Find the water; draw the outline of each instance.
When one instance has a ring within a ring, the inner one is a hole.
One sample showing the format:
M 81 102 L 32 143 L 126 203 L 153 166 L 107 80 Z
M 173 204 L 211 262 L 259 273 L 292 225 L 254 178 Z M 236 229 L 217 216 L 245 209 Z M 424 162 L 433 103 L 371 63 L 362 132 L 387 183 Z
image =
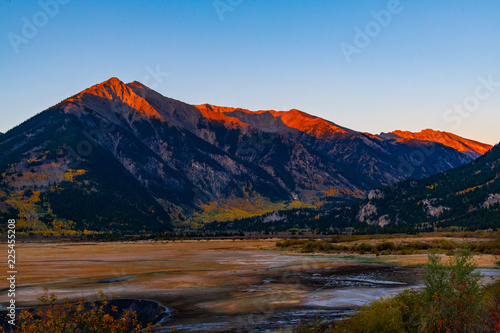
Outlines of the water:
M 297 272 L 293 274 L 298 284 L 305 292 L 301 293 L 299 301 L 288 308 L 281 308 L 270 306 L 263 306 L 262 311 L 248 314 L 207 317 L 200 322 L 195 318 L 185 318 L 177 321 L 175 315 L 162 332 L 167 332 L 174 327 L 178 330 L 188 332 L 237 332 L 241 331 L 262 332 L 275 332 L 282 329 L 294 327 L 301 323 L 309 323 L 338 320 L 350 314 L 363 305 L 367 304 L 378 298 L 393 295 L 402 291 L 406 288 L 420 288 L 421 282 L 419 278 L 415 279 L 418 275 L 419 269 L 406 269 L 394 267 L 362 265 L 362 266 L 351 267 L 350 272 L 328 269 L 319 269 Z M 268 278 L 262 280 L 262 284 L 251 286 L 243 291 L 250 293 L 271 292 L 280 282 L 278 278 Z M 269 298 L 270 304 L 280 300 L 278 295 L 277 299 Z M 286 296 L 281 298 L 286 301 Z
M 413 268 L 384 267 L 379 271 L 374 271 L 368 267 L 364 267 L 369 271 L 365 272 L 361 269 L 359 272 L 348 274 L 334 274 L 328 269 L 323 272 L 309 273 L 301 277 L 305 284 L 314 285 L 321 284 L 322 286 L 303 294 L 300 303 L 290 310 L 279 309 L 235 316 L 216 316 L 212 318 L 205 318 L 203 323 L 196 323 L 196 319 L 193 318 L 192 322 L 175 325 L 175 316 L 165 327 L 161 332 L 167 332 L 174 327 L 178 330 L 188 332 L 276 332 L 289 328 L 296 327 L 301 323 L 329 322 L 338 320 L 354 312 L 362 306 L 370 303 L 379 298 L 392 296 L 409 288 L 414 289 L 419 289 L 423 287 L 419 269 Z M 477 271 L 484 275 L 483 283 L 489 283 L 500 278 L 500 270 L 490 269 L 478 269 Z M 272 279 L 264 279 L 261 286 L 253 286 L 245 292 L 252 292 L 269 291 L 268 285 L 277 282 Z M 409 280 L 409 275 L 418 278 Z

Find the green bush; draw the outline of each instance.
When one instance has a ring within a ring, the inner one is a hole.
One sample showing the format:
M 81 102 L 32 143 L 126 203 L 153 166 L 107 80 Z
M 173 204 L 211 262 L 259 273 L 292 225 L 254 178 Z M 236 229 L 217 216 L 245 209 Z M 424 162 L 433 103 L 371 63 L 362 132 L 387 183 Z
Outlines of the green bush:
M 305 241 L 306 240 L 296 239 L 286 239 L 281 242 L 279 240 L 276 244 L 276 246 L 281 248 L 285 248 L 302 245 Z
M 377 245 L 377 250 L 383 252 L 381 251 L 386 251 L 390 252 L 396 250 L 397 248 L 396 244 L 392 242 L 384 242 L 382 243 Z
M 362 243 L 353 249 L 356 251 L 363 253 L 367 252 L 371 252 L 372 250 L 372 246 L 368 244 L 364 243 Z
M 402 304 L 394 298 L 382 298 L 384 299 L 376 300 L 367 306 L 363 306 L 360 311 L 352 316 L 348 319 L 339 323 L 334 331 L 334 332 L 357 333 L 376 333 L 380 332 L 395 333 L 404 332 L 405 326 L 403 317 Z
M 449 260 L 446 264 L 442 263 L 441 258 L 435 254 L 429 254 L 424 276 L 424 300 L 428 305 L 429 321 L 429 325 L 432 330 L 436 332 L 481 332 L 480 328 L 482 319 L 481 307 L 483 299 L 481 293 L 480 283 L 481 275 L 473 272 L 476 267 L 472 260 L 472 254 L 467 251 L 463 251 Z
M 332 244 L 328 242 L 320 240 L 308 240 L 302 244 L 302 252 L 306 253 L 321 252 L 331 252 L 333 248 Z
M 443 239 L 441 239 L 437 241 L 436 247 L 441 249 L 448 250 L 453 250 L 457 248 L 459 246 L 454 241 Z

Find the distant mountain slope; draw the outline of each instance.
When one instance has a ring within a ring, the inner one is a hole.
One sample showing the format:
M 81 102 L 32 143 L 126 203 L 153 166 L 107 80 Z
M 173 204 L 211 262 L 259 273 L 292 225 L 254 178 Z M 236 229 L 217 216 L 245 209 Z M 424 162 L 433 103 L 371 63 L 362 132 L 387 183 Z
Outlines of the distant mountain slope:
M 344 203 L 361 198 L 371 190 L 409 177 L 419 178 L 462 165 L 473 160 L 475 155 L 432 140 L 406 139 L 378 136 L 354 131 L 297 110 L 252 112 L 247 110 L 207 105 L 194 106 L 163 96 L 138 82 L 125 84 L 115 77 L 84 90 L 28 120 L 0 137 L 0 217 L 18 216 L 21 230 L 34 232 L 80 230 L 100 230 L 130 232 L 170 230 L 175 225 L 192 225 L 212 219 L 228 219 L 282 207 L 293 207 L 328 202 Z M 478 148 L 469 140 L 450 135 L 448 139 L 464 145 L 456 148 Z
M 292 133 L 305 133 L 319 139 L 325 139 L 335 137 L 339 134 L 355 134 L 356 132 L 339 126 L 333 123 L 318 117 L 313 116 L 299 110 L 281 111 L 268 110 L 266 111 L 251 111 L 243 109 L 224 107 L 220 107 L 207 104 L 195 106 L 200 110 L 207 110 L 226 115 L 238 119 L 244 123 L 267 132 L 283 134 Z
M 408 140 L 412 140 L 429 141 L 442 143 L 442 144 L 455 149 L 461 152 L 465 152 L 474 153 L 478 156 L 484 154 L 493 147 L 489 144 L 485 144 L 472 140 L 468 140 L 451 133 L 439 131 L 435 131 L 430 129 L 427 129 L 420 132 L 416 133 L 405 131 L 393 131 L 392 133 L 404 139 Z
M 481 155 L 490 145 L 485 145 L 450 134 L 447 143 L 440 139 L 437 130 L 421 139 L 405 139 L 395 134 L 385 135 L 375 135 L 359 132 L 339 126 L 333 123 L 297 110 L 283 111 L 255 111 L 204 104 L 196 106 L 199 110 L 214 111 L 237 119 L 264 132 L 271 133 L 277 133 L 290 139 L 299 142 L 310 149 L 322 153 L 336 163 L 344 165 L 350 170 L 355 170 L 357 175 L 362 175 L 369 179 L 369 187 L 378 187 L 388 185 L 407 178 L 422 178 L 469 162 Z M 475 148 L 479 147 L 483 150 L 471 151 L 465 149 L 464 142 Z
M 393 224 L 425 227 L 472 226 L 479 228 L 500 228 L 500 145 L 497 145 L 483 156 L 471 163 L 443 173 L 421 180 L 408 180 L 383 189 L 370 192 L 369 198 L 361 207 L 356 217 L 357 221 L 380 225 Z

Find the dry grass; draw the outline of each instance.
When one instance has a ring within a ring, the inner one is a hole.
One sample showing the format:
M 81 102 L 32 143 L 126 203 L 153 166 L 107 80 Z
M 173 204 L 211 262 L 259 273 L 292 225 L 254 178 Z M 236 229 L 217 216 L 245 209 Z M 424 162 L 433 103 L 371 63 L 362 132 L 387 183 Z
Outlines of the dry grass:
M 189 307 L 208 310 L 220 313 L 245 313 L 256 311 L 272 299 L 275 308 L 297 305 L 308 290 L 291 283 L 270 283 L 262 286 L 269 287 L 248 292 L 249 286 L 261 285 L 264 277 L 292 271 L 310 269 L 323 269 L 341 265 L 353 265 L 360 262 L 377 262 L 401 265 L 416 265 L 425 263 L 427 258 L 425 254 L 399 256 L 395 255 L 380 256 L 370 255 L 317 254 L 309 255 L 274 250 L 277 239 L 264 240 L 225 240 L 158 242 L 68 243 L 20 243 L 17 248 L 18 288 L 17 301 L 20 306 L 34 304 L 41 294 L 42 286 L 46 285 L 61 298 L 65 297 L 74 300 L 95 296 L 100 288 L 108 297 L 137 298 L 154 300 L 174 305 L 178 308 Z M 500 259 L 492 255 L 475 256 L 480 267 L 493 267 Z M 0 302 L 8 302 L 7 296 L 4 292 L 0 297 Z M 7 288 L 5 280 L 0 282 L 0 288 Z M 406 241 L 404 237 L 397 241 Z
M 234 240 L 215 240 L 211 241 L 140 242 L 89 243 L 85 244 L 62 243 L 52 244 L 29 243 L 19 244 L 17 248 L 18 264 L 18 304 L 23 305 L 36 304 L 36 298 L 41 295 L 42 286 L 46 285 L 59 296 L 75 300 L 94 296 L 99 289 L 103 289 L 105 294 L 110 297 L 116 296 L 132 298 L 144 298 L 160 301 L 174 297 L 179 294 L 195 298 L 203 296 L 200 300 L 205 308 L 211 307 L 227 310 L 232 307 L 238 311 L 246 311 L 251 307 L 258 308 L 259 301 L 264 302 L 281 289 L 275 286 L 272 290 L 249 293 L 242 287 L 261 283 L 263 274 L 268 274 L 269 266 L 277 272 L 287 269 L 301 269 L 318 265 L 334 266 L 340 264 L 331 258 L 302 258 L 298 256 L 287 256 L 275 251 L 266 251 L 273 248 L 276 240 Z M 284 302 L 293 302 L 302 293 L 285 284 L 281 287 L 288 290 Z M 1 294 L 0 302 L 8 301 L 6 294 Z M 6 280 L 0 282 L 0 288 L 7 288 Z M 215 295 L 216 300 L 210 301 L 211 295 Z M 230 305 L 218 304 L 222 300 Z

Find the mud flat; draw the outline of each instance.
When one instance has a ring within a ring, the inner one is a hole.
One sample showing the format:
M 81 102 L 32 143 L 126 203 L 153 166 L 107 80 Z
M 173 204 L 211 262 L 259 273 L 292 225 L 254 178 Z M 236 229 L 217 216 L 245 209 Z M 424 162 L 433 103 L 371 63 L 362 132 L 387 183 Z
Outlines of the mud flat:
M 78 244 L 23 244 L 18 247 L 18 283 L 17 302 L 22 306 L 31 306 L 37 303 L 36 298 L 42 294 L 42 287 L 46 286 L 60 298 L 67 297 L 73 301 L 94 297 L 100 289 L 109 298 L 115 298 L 153 301 L 166 307 L 169 315 L 163 322 L 165 333 L 172 327 L 185 331 L 200 332 L 215 332 L 248 329 L 253 331 L 272 332 L 277 329 L 308 321 L 336 319 L 379 297 L 394 294 L 406 288 L 419 288 L 421 268 L 390 263 L 377 263 L 373 256 L 301 255 L 273 250 L 276 241 L 270 240 L 252 241 L 220 241 L 153 242 Z M 7 300 L 6 283 L 1 281 L 0 304 L 5 305 Z M 491 278 L 499 278 L 498 270 L 491 269 L 483 271 Z

